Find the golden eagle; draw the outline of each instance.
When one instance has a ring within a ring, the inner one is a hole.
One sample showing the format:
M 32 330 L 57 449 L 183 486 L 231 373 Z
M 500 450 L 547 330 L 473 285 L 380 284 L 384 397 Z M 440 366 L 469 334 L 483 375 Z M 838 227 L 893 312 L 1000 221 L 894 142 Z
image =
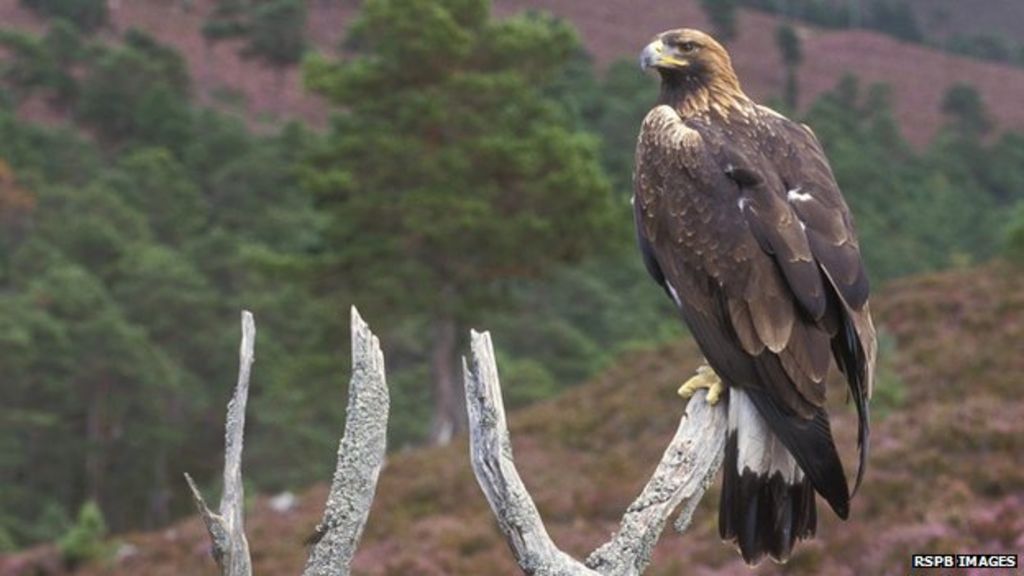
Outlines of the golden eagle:
M 817 138 L 810 129 L 752 101 L 742 90 L 726 50 L 710 36 L 693 29 L 662 32 L 642 51 L 641 67 L 655 69 L 661 77 L 660 99 L 643 121 L 637 144 L 633 202 L 639 244 L 647 269 L 677 306 L 709 364 L 679 390 L 686 397 L 699 387 L 710 387 L 709 401 L 715 401 L 724 384 L 729 391 L 729 420 L 719 518 L 720 537 L 736 543 L 746 563 L 755 564 L 766 555 L 780 562 L 788 559 L 795 541 L 814 536 L 816 528 L 815 491 L 823 497 L 841 519 L 848 518 L 851 493 L 833 440 L 826 405 L 826 382 L 832 359 L 846 379 L 859 416 L 860 461 L 854 492 L 861 483 L 868 452 L 868 400 L 871 394 L 877 341 L 868 306 L 869 287 L 850 213 Z

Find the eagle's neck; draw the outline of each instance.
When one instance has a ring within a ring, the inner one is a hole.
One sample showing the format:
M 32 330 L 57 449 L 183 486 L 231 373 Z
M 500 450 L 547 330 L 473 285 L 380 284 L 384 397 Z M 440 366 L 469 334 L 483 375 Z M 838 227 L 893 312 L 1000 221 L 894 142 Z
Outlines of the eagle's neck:
M 741 89 L 736 74 L 730 70 L 727 74 L 703 75 L 686 74 L 670 71 L 663 73 L 659 103 L 671 106 L 683 118 L 712 114 L 726 120 L 737 114 L 746 114 L 755 106 Z

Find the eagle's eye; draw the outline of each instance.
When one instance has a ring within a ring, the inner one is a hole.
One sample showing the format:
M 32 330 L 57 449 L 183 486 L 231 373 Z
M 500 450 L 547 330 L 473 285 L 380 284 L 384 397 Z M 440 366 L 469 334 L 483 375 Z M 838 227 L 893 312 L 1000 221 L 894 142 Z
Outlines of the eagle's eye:
M 698 46 L 695 42 L 691 41 L 686 41 L 679 44 L 679 49 L 684 53 L 691 53 L 697 50 Z

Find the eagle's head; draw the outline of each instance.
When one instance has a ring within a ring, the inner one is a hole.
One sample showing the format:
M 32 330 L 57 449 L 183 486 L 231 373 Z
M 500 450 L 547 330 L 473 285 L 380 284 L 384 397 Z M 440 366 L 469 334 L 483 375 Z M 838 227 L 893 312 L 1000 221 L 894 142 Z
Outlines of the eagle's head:
M 694 29 L 683 28 L 659 33 L 644 49 L 640 57 L 641 68 L 647 70 L 652 68 L 658 72 L 662 80 L 662 102 L 690 112 L 698 112 L 710 108 L 732 108 L 747 100 L 741 89 L 728 53 L 724 47 L 708 34 Z

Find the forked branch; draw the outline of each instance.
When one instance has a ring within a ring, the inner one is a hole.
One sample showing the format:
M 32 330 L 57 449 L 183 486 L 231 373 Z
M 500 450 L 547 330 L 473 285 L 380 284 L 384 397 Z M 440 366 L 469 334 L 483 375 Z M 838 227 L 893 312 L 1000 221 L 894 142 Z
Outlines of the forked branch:
M 244 493 L 241 472 L 241 457 L 243 445 L 246 406 L 248 395 L 251 367 L 254 361 L 255 326 L 252 314 L 247 311 L 242 311 L 242 338 L 240 346 L 240 362 L 238 379 L 233 396 L 228 406 L 225 435 L 225 462 L 223 474 L 224 485 L 218 513 L 212 512 L 207 506 L 191 476 L 186 473 L 185 477 L 191 490 L 195 503 L 211 537 L 214 557 L 224 576 L 249 576 L 252 572 L 248 545 L 244 530 Z
M 386 452 L 386 437 L 389 409 L 389 397 L 386 381 L 383 356 L 377 337 L 373 335 L 353 306 L 352 311 L 352 356 L 353 362 L 345 431 L 338 452 L 338 460 L 322 521 L 316 528 L 317 541 L 313 546 L 305 567 L 304 576 L 321 576 L 347 574 L 367 519 Z
M 383 357 L 378 340 L 353 307 L 351 317 L 353 371 L 350 386 L 345 431 L 339 447 L 338 462 L 322 520 L 303 575 L 347 575 L 373 500 L 377 481 L 385 457 L 389 399 L 386 383 Z M 243 497 L 241 465 L 245 412 L 254 347 L 255 326 L 250 312 L 243 312 L 239 378 L 233 398 L 229 404 L 226 425 L 224 489 L 218 513 L 212 512 L 205 503 L 196 485 L 189 475 L 185 475 L 200 513 L 210 533 L 214 555 L 223 576 L 248 576 L 252 574 L 251 561 L 243 523 Z
M 689 525 L 693 512 L 720 467 L 724 450 L 727 422 L 725 402 L 713 407 L 705 401 L 706 392 L 701 390 L 691 400 L 675 434 L 652 477 L 639 496 L 627 509 L 617 533 L 582 563 L 561 551 L 550 539 L 538 512 L 515 467 L 490 334 L 473 332 L 471 362 L 464 361 L 465 384 L 469 417 L 471 462 L 476 476 L 519 565 L 526 574 L 552 576 L 603 575 L 640 575 L 649 564 L 653 548 L 669 517 L 676 508 L 682 508 L 675 527 L 681 532 Z

